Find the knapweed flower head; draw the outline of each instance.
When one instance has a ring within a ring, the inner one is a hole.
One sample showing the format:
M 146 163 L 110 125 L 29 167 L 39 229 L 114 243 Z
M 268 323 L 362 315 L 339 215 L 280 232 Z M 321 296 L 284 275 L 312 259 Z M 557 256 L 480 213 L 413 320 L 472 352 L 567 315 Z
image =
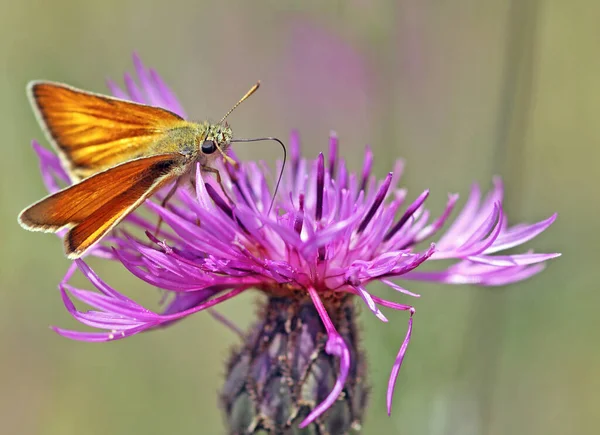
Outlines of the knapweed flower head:
M 212 307 L 251 289 L 262 291 L 280 307 L 311 304 L 324 334 L 323 351 L 337 362 L 335 381 L 300 423 L 301 428 L 319 420 L 344 392 L 350 372 L 357 372 L 354 359 L 360 356 L 349 341 L 348 326 L 340 333 L 340 310 L 348 310 L 348 300 L 361 299 L 365 308 L 383 322 L 388 321 L 382 309 L 408 311 L 408 326 L 390 373 L 387 395 L 387 408 L 390 413 L 396 379 L 410 340 L 415 310 L 412 306 L 395 300 L 418 296 L 403 287 L 410 281 L 497 286 L 518 282 L 542 271 L 545 261 L 560 255 L 539 253 L 499 254 L 529 241 L 553 224 L 555 214 L 537 223 L 509 226 L 502 206 L 503 192 L 501 180 L 495 178 L 492 189 L 485 197 L 475 184 L 461 210 L 451 219 L 459 196 L 451 194 L 441 215 L 433 217 L 425 206 L 429 190 L 413 196 L 399 186 L 404 164 L 400 161 L 380 180 L 372 172 L 373 152 L 366 148 L 362 172 L 350 172 L 339 152 L 337 135 L 331 134 L 327 153 L 312 159 L 301 158 L 299 135 L 293 132 L 289 142 L 290 160 L 272 205 L 274 176 L 262 162 L 240 162 L 238 167 L 226 164 L 220 167 L 224 191 L 211 174 L 195 173 L 194 190 L 181 187 L 164 208 L 160 203 L 166 190 L 144 204 L 155 217 L 134 213 L 89 254 L 119 261 L 136 277 L 173 295 L 164 312 L 153 312 L 108 285 L 84 260 L 76 260 L 59 287 L 65 306 L 78 321 L 98 331 L 82 332 L 54 328 L 57 333 L 72 339 L 95 342 L 117 340 L 166 325 Z M 117 97 L 162 107 L 185 117 L 180 104 L 156 72 L 145 68 L 137 57 L 133 57 L 138 81 L 126 74 L 124 89 L 109 81 L 110 91 Z M 52 193 L 69 180 L 55 155 L 34 142 L 46 186 Z M 392 300 L 370 293 L 368 286 L 379 281 L 399 294 Z M 97 290 L 78 289 L 68 282 L 78 268 Z M 419 266 L 439 260 L 455 260 L 435 270 L 420 271 Z M 94 308 L 83 312 L 75 308 L 74 298 Z M 153 234 L 159 217 L 164 223 L 158 234 Z M 135 237 L 133 228 L 144 230 L 146 237 Z

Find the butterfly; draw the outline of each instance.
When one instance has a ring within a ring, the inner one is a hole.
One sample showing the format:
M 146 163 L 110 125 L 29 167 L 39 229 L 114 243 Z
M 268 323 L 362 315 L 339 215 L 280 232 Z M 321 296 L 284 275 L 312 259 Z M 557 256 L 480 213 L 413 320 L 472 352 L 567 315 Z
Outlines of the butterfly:
M 215 173 L 220 184 L 219 172 L 211 166 L 219 155 L 235 166 L 235 161 L 225 154 L 233 139 L 232 131 L 225 120 L 232 111 L 259 88 L 260 82 L 253 86 L 218 123 L 186 121 L 177 114 L 164 109 L 85 91 L 60 83 L 45 81 L 34 81 L 28 85 L 27 92 L 37 118 L 49 141 L 53 146 L 73 184 L 36 202 L 23 210 L 18 217 L 19 224 L 27 230 L 55 233 L 64 228 L 68 229 L 64 239 L 64 250 L 69 259 L 78 259 L 128 215 L 158 190 L 176 180 L 176 184 L 166 197 L 173 194 L 179 181 L 190 175 L 199 164 L 202 171 Z M 272 138 L 261 138 L 238 141 L 252 141 Z

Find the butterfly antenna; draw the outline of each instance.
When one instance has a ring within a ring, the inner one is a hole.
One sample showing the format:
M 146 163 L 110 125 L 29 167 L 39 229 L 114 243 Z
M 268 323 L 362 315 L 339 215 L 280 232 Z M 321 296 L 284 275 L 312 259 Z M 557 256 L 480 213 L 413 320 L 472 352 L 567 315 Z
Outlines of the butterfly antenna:
M 229 115 L 243 102 L 248 98 L 255 92 L 257 91 L 260 86 L 260 79 L 255 85 L 251 87 L 249 91 L 226 113 L 220 121 L 219 124 L 222 124 Z M 237 168 L 238 165 L 236 161 L 224 153 L 220 146 L 216 143 L 214 143 L 226 162 L 230 163 L 233 166 Z
M 237 107 L 254 93 L 258 89 L 260 85 L 260 81 L 257 81 L 257 83 L 239 100 L 223 117 L 219 123 L 220 124 L 222 124 L 225 120 Z
M 231 142 L 247 142 L 270 141 L 275 141 L 279 143 L 283 151 L 283 162 L 277 180 L 269 208 L 267 214 L 271 212 L 281 181 L 287 159 L 287 150 L 284 144 L 280 139 L 273 137 L 262 137 L 264 138 L 242 139 L 232 139 Z

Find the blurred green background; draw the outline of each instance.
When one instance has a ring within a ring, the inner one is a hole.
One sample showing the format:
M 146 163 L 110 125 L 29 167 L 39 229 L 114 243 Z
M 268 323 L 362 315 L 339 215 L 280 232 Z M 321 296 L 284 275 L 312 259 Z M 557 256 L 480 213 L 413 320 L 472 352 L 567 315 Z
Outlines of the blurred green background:
M 503 175 L 507 189 L 506 206 L 511 223 L 537 221 L 558 211 L 558 222 L 524 249 L 564 252 L 540 276 L 506 288 L 405 284 L 424 296 L 419 300 L 395 299 L 417 306 L 413 339 L 398 381 L 392 417 L 385 416 L 385 390 L 389 371 L 406 329 L 407 313 L 390 313 L 388 325 L 363 312 L 364 345 L 368 352 L 373 389 L 364 434 L 597 434 L 600 421 L 599 266 L 598 206 L 600 114 L 599 1 L 386 1 L 185 1 L 106 0 L 101 2 L 5 0 L 0 1 L 0 114 L 2 118 L 0 294 L 0 433 L 7 434 L 219 434 L 224 432 L 216 394 L 222 383 L 223 362 L 237 338 L 208 315 L 197 315 L 168 329 L 107 344 L 78 343 L 56 336 L 47 326 L 79 327 L 64 310 L 56 286 L 68 265 L 57 237 L 21 231 L 16 222 L 18 211 L 45 194 L 29 140 L 43 139 L 24 94 L 26 81 L 50 78 L 102 93 L 106 76 L 120 80 L 124 70 L 132 71 L 131 52 L 137 50 L 146 64 L 159 70 L 194 119 L 218 119 L 257 78 L 263 80 L 261 90 L 231 116 L 230 121 L 239 136 L 275 135 L 286 139 L 291 128 L 300 128 L 306 157 L 326 148 L 329 129 L 337 130 L 350 168 L 358 169 L 366 142 L 375 149 L 377 173 L 382 176 L 398 156 L 408 160 L 404 182 L 413 198 L 427 187 L 433 192 L 427 204 L 439 213 L 449 192 L 466 193 L 474 180 L 489 188 L 493 174 Z M 91 264 L 115 287 L 155 307 L 160 293 L 130 278 L 119 265 L 95 260 Z M 253 320 L 255 294 L 229 302 L 220 310 L 244 326 Z M 277 159 L 279 150 L 268 144 L 235 146 L 241 158 Z

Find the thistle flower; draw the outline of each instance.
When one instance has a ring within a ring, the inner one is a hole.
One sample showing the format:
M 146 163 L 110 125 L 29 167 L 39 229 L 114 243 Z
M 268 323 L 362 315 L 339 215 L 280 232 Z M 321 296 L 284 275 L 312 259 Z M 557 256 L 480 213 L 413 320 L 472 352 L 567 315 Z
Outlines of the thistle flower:
M 377 280 L 404 296 L 417 297 L 394 279 L 489 286 L 503 285 L 520 281 L 540 272 L 546 261 L 559 255 L 532 253 L 493 255 L 527 242 L 551 226 L 556 214 L 538 223 L 509 226 L 502 206 L 503 192 L 501 180 L 495 178 L 491 192 L 484 197 L 476 184 L 454 222 L 448 223 L 459 196 L 449 195 L 444 211 L 433 220 L 424 205 L 429 193 L 427 189 L 411 200 L 406 190 L 397 187 L 404 167 L 400 160 L 381 181 L 372 174 L 373 152 L 367 147 L 362 171 L 358 175 L 347 170 L 344 159 L 338 156 L 338 137 L 331 133 L 327 157 L 321 152 L 315 160 L 301 159 L 299 136 L 293 132 L 290 141 L 290 163 L 271 208 L 273 190 L 268 186 L 272 176 L 262 163 L 241 161 L 238 168 L 229 165 L 220 167 L 225 192 L 210 176 L 197 171 L 193 192 L 181 187 L 167 206 L 161 207 L 156 199 L 144 203 L 156 219 L 145 218 L 133 212 L 119 228 L 103 240 L 89 254 L 121 262 L 134 276 L 173 295 L 164 312 L 152 312 L 111 287 L 82 260 L 76 260 L 58 287 L 68 312 L 83 324 L 102 331 L 82 332 L 53 328 L 57 333 L 71 339 L 94 342 L 120 339 L 172 323 L 196 312 L 207 310 L 252 288 L 265 293 L 268 299 L 257 324 L 229 363 L 229 376 L 221 400 L 232 420 L 240 410 L 247 411 L 239 400 L 249 401 L 253 410 L 234 423 L 257 428 L 290 427 L 302 417 L 299 427 L 318 425 L 338 434 L 359 426 L 366 399 L 365 363 L 355 334 L 353 301 L 358 298 L 381 322 L 388 322 L 381 308 L 408 311 L 408 327 L 391 370 L 387 394 L 387 409 L 390 414 L 395 383 L 410 340 L 415 308 L 371 293 L 366 287 Z M 161 107 L 185 116 L 180 104 L 155 71 L 146 68 L 133 56 L 138 82 L 126 73 L 124 90 L 111 81 L 108 85 L 114 96 Z M 34 142 L 45 184 L 51 193 L 69 181 L 56 156 Z M 68 282 L 77 268 L 98 291 L 76 288 Z M 438 260 L 454 260 L 453 264 L 431 271 L 418 270 L 421 264 Z M 76 309 L 73 298 L 95 308 L 88 312 Z M 159 216 L 165 224 L 156 236 L 152 234 Z M 147 237 L 134 237 L 131 229 L 143 229 Z M 274 367 L 279 375 L 269 378 L 267 369 Z M 333 411 L 341 402 L 346 405 L 341 411 Z M 289 395 L 280 397 L 282 384 Z M 155 195 L 160 200 L 166 192 Z

